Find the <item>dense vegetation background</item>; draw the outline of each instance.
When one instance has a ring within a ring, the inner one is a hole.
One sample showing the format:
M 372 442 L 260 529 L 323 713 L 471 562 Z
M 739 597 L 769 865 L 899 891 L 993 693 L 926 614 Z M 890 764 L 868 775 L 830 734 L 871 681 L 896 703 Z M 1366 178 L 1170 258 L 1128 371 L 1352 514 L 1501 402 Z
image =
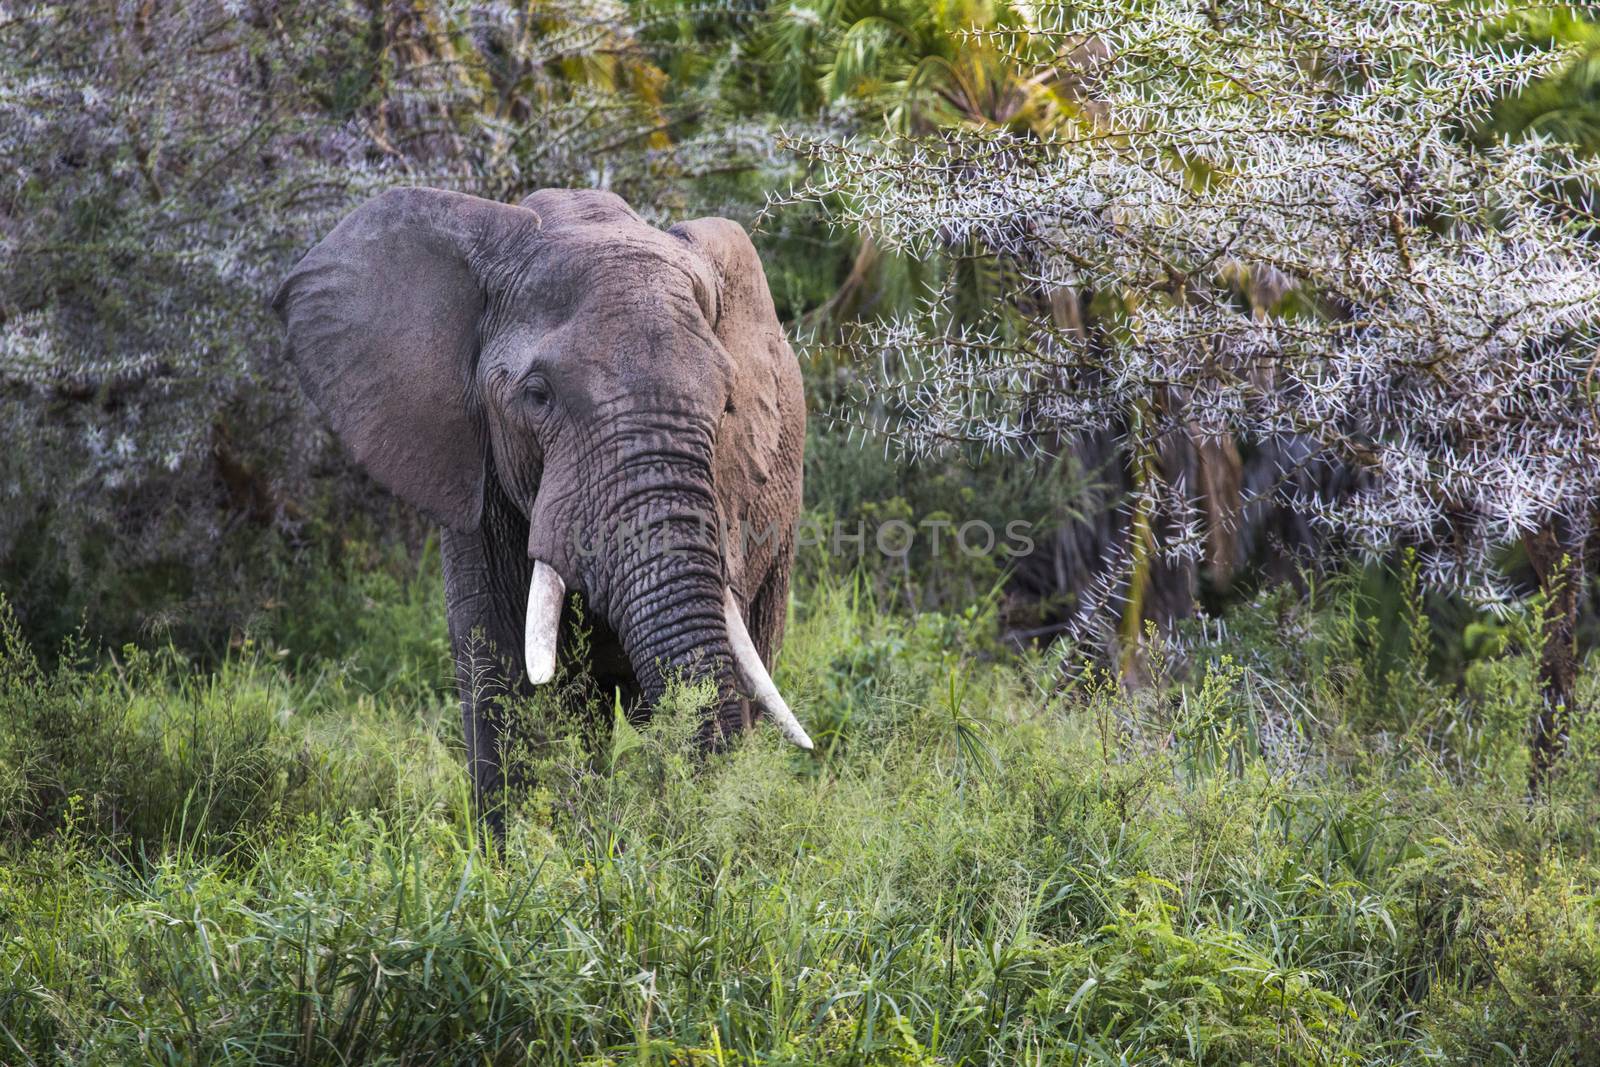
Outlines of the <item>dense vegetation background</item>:
M 0 4 L 0 450 L 0 1063 L 1064 1063 L 1600 1063 L 1600 734 L 1592 720 L 1590 571 L 1552 588 L 1517 550 L 1498 560 L 1520 600 L 1491 615 L 1428 587 L 1414 551 L 1358 566 L 1291 506 L 1254 495 L 1281 475 L 1283 456 L 1257 441 L 1183 445 L 1159 463 L 1206 489 L 1205 551 L 1174 563 L 1154 555 L 1109 578 L 1102 563 L 1129 542 L 1147 464 L 1107 430 L 1020 452 L 962 448 L 907 459 L 871 433 L 890 413 L 856 406 L 887 368 L 861 356 L 864 329 L 918 311 L 930 286 L 961 295 L 952 313 L 977 319 L 1006 292 L 1003 265 L 962 254 L 911 256 L 846 225 L 836 201 L 786 194 L 817 177 L 814 145 L 973 135 L 1043 140 L 1084 114 L 1083 89 L 1018 67 L 995 45 L 1027 12 L 985 3 L 583 4 L 264 0 L 242 3 Z M 625 724 L 582 677 L 526 709 L 530 791 L 502 855 L 481 850 L 467 809 L 436 556 L 428 527 L 350 468 L 292 385 L 265 300 L 290 264 L 353 204 L 397 182 L 441 185 L 508 200 L 545 185 L 608 185 L 653 221 L 723 213 L 751 227 L 804 364 L 813 407 L 806 506 L 824 524 L 930 519 L 1031 522 L 1038 549 L 1027 558 L 805 551 L 778 679 L 824 751 L 803 759 L 761 734 L 710 762 L 690 751 L 698 694 L 686 689 L 647 729 Z M 1555 75 L 1507 93 L 1479 137 L 1550 137 L 1600 149 L 1600 32 L 1583 7 L 1544 5 L 1518 47 L 1574 49 Z M 1546 706 L 1551 619 L 1572 609 L 1572 715 L 1565 753 L 1530 791 L 1530 729 Z M 1295 466 L 1304 494 L 1335 500 L 1356 475 L 1324 460 Z M 1104 626 L 1072 625 L 1092 599 Z

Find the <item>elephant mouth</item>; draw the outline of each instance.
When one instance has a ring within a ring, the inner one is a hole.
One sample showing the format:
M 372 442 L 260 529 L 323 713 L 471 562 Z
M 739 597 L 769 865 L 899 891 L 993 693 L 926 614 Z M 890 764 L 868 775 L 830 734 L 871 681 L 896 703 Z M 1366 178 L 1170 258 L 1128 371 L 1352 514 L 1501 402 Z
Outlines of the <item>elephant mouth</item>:
M 723 624 L 735 676 L 744 693 L 789 742 L 807 751 L 814 749 L 812 741 L 780 692 L 762 661 L 749 633 L 732 587 L 724 585 L 722 603 Z M 525 630 L 524 662 L 529 680 L 535 687 L 547 684 L 555 678 L 562 611 L 566 594 L 565 582 L 553 566 L 535 558 L 527 603 Z

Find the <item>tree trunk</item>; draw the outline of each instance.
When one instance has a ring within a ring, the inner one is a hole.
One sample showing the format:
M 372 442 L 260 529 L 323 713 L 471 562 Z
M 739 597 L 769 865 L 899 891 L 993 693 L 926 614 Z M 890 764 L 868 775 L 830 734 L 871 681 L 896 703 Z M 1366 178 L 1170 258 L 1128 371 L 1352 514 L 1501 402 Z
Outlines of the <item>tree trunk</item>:
M 1200 491 L 1206 513 L 1206 568 L 1213 588 L 1224 591 L 1231 583 L 1242 560 L 1241 537 L 1241 520 L 1243 508 L 1243 462 L 1235 439 L 1228 435 L 1207 435 L 1191 423 L 1190 441 L 1194 451 Z
M 1576 627 L 1585 576 L 1584 553 L 1591 520 L 1587 512 L 1577 517 L 1559 516 L 1523 541 L 1544 597 L 1540 669 L 1541 705 L 1534 720 L 1531 743 L 1531 787 L 1536 791 L 1542 786 L 1566 745 L 1569 718 L 1574 708 L 1577 668 Z

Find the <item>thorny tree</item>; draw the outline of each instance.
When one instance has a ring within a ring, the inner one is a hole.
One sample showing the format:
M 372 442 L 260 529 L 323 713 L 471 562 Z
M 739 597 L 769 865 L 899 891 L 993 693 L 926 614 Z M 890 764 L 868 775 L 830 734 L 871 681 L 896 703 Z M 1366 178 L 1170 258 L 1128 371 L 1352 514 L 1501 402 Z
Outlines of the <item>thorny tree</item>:
M 1562 53 L 1525 47 L 1526 5 L 1462 0 L 1079 0 L 1040 7 L 1028 29 L 978 35 L 1077 88 L 1080 109 L 1047 137 L 1027 138 L 968 130 L 878 144 L 796 140 L 818 175 L 796 198 L 840 205 L 840 216 L 888 246 L 921 254 L 989 256 L 1010 272 L 1012 296 L 993 320 L 975 325 L 950 315 L 954 293 L 935 293 L 928 313 L 869 328 L 861 346 L 882 360 L 892 387 L 879 403 L 880 425 L 913 454 L 962 440 L 1000 449 L 1033 448 L 1043 435 L 1115 431 L 1138 469 L 1122 548 L 1082 621 L 1104 617 L 1105 599 L 1128 595 L 1127 575 L 1152 554 L 1191 559 L 1205 550 L 1201 507 L 1180 479 L 1163 478 L 1158 458 L 1164 440 L 1294 442 L 1282 454 L 1322 462 L 1334 457 L 1358 471 L 1355 489 L 1333 500 L 1300 493 L 1289 469 L 1274 492 L 1349 546 L 1374 556 L 1412 545 L 1430 581 L 1498 605 L 1515 598 L 1501 570 L 1508 547 L 1524 546 L 1545 592 L 1544 710 L 1533 727 L 1536 775 L 1560 749 L 1573 696 L 1575 616 L 1600 473 L 1596 364 L 1600 269 L 1587 200 L 1600 168 L 1547 139 L 1490 142 L 1480 136 L 1498 98 L 1558 69 Z
M 237 545 L 298 515 L 322 442 L 280 360 L 281 332 L 266 303 L 288 265 L 360 199 L 395 183 L 440 185 L 511 200 L 544 185 L 609 184 L 646 206 L 666 164 L 658 71 L 643 57 L 621 5 L 289 0 L 31 3 L 0 2 L 0 329 L 0 557 L 23 604 L 50 605 L 65 579 L 102 628 L 115 630 L 135 586 L 150 600 L 176 591 L 183 620 L 194 630 L 236 618 L 255 590 L 238 590 Z

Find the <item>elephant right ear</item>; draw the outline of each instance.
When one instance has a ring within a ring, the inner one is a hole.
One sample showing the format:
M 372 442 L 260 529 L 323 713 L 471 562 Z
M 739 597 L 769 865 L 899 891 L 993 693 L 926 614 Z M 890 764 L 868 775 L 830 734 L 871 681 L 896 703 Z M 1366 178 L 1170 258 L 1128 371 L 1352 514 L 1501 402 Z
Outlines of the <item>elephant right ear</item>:
M 351 213 L 302 259 L 279 288 L 272 305 L 288 329 L 289 354 L 304 390 L 360 465 L 380 483 L 444 525 L 464 530 L 476 526 L 482 513 L 485 444 L 469 400 L 479 341 L 479 323 L 489 297 L 478 264 L 492 251 L 538 231 L 536 212 L 444 190 L 408 187 L 385 192 Z

